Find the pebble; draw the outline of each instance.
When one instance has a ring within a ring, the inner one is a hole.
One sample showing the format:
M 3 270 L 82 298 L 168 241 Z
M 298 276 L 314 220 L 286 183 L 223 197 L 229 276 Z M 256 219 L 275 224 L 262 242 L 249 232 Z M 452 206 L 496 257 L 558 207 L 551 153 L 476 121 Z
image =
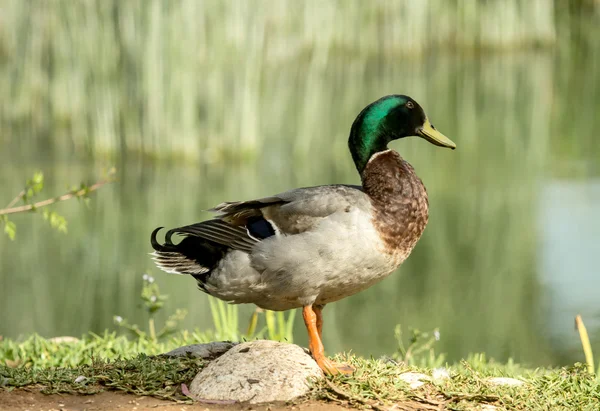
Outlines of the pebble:
M 400 374 L 399 378 L 408 384 L 410 388 L 415 389 L 422 386 L 427 382 L 431 382 L 432 378 L 423 373 L 411 372 L 407 372 Z
M 487 383 L 488 382 L 494 385 L 511 386 L 521 386 L 525 384 L 523 381 L 514 378 L 504 377 L 492 377 L 487 379 Z

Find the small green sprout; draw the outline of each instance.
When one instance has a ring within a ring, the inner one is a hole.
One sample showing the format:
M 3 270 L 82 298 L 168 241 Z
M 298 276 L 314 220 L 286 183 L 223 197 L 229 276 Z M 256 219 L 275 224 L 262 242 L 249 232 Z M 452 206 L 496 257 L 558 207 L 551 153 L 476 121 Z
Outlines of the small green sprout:
M 445 354 L 436 354 L 434 348 L 435 343 L 441 339 L 441 334 L 437 328 L 430 332 L 423 332 L 417 329 L 410 329 L 411 334 L 408 347 L 404 345 L 402 330 L 400 325 L 396 325 L 394 333 L 398 346 L 398 351 L 393 357 L 395 360 L 403 362 L 408 365 L 413 365 L 423 367 L 436 368 L 441 367 L 444 363 L 446 358 Z
M 125 319 L 118 315 L 113 317 L 114 323 L 120 327 L 124 328 L 141 338 L 148 338 L 154 341 L 157 341 L 176 332 L 179 324 L 187 315 L 187 310 L 177 309 L 165 322 L 162 328 L 157 333 L 155 322 L 155 314 L 164 307 L 165 302 L 168 300 L 168 295 L 164 295 L 160 293 L 160 289 L 154 278 L 148 274 L 142 274 L 143 285 L 140 297 L 142 301 L 142 305 L 148 314 L 148 331 L 144 331 L 136 324 L 131 324 Z

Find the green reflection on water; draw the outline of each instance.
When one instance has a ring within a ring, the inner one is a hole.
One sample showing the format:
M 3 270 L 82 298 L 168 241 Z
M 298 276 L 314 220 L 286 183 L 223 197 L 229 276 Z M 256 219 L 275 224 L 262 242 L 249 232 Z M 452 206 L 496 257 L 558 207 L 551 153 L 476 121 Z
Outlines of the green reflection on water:
M 407 93 L 422 104 L 434 124 L 459 145 L 455 152 L 438 149 L 418 139 L 406 139 L 391 145 L 413 164 L 429 191 L 431 212 L 429 227 L 409 260 L 388 279 L 361 294 L 332 305 L 325 310 L 325 343 L 329 352 L 351 349 L 363 355 L 389 353 L 395 349 L 393 330 L 395 324 L 427 330 L 439 326 L 441 333 L 440 349 L 453 361 L 475 351 L 502 360 L 510 356 L 530 364 L 553 364 L 581 359 L 575 354 L 564 354 L 565 341 L 552 345 L 546 338 L 552 325 L 544 320 L 542 301 L 544 294 L 537 258 L 540 242 L 537 215 L 538 196 L 545 180 L 552 177 L 586 180 L 599 175 L 598 113 L 600 108 L 598 70 L 599 54 L 570 51 L 463 56 L 440 54 L 417 59 L 379 56 L 332 57 L 324 63 L 304 58 L 263 66 L 248 61 L 223 68 L 219 75 L 193 72 L 196 86 L 221 95 L 217 106 L 207 97 L 196 111 L 183 115 L 197 125 L 197 135 L 186 134 L 189 128 L 166 122 L 159 109 L 154 113 L 158 118 L 123 117 L 122 133 L 156 125 L 168 136 L 169 147 L 201 152 L 186 161 L 159 162 L 122 153 L 117 162 L 119 182 L 98 192 L 89 210 L 73 202 L 55 207 L 70 222 L 67 236 L 52 231 L 36 216 L 17 215 L 18 235 L 14 243 L 0 236 L 0 335 L 12 337 L 36 331 L 47 336 L 79 334 L 111 328 L 114 314 L 142 323 L 137 297 L 145 271 L 153 274 L 170 297 L 166 312 L 185 307 L 191 312 L 183 326 L 205 328 L 212 324 L 207 301 L 192 279 L 160 273 L 149 260 L 149 234 L 157 225 L 180 226 L 209 217 L 205 210 L 220 202 L 260 197 L 294 187 L 334 183 L 355 183 L 359 180 L 346 148 L 347 133 L 354 118 L 363 106 L 386 93 Z M 73 129 L 66 133 L 60 122 L 44 128 L 48 134 L 36 137 L 39 127 L 2 121 L 0 193 L 7 203 L 21 188 L 21 182 L 37 168 L 46 171 L 49 193 L 56 193 L 114 161 L 97 155 L 91 164 Z M 185 86 L 172 84 L 185 110 Z M 295 341 L 305 344 L 306 336 L 298 320 Z M 116 97 L 127 99 L 128 88 L 113 87 Z M 241 73 L 252 77 L 238 86 L 231 82 Z M 209 141 L 231 138 L 229 143 L 212 145 Z M 248 318 L 252 307 L 243 307 L 242 318 Z M 114 82 L 123 84 L 126 72 Z M 95 141 L 93 147 L 99 150 L 103 142 Z M 244 134 L 244 140 L 226 136 Z M 82 111 L 90 102 L 80 101 Z

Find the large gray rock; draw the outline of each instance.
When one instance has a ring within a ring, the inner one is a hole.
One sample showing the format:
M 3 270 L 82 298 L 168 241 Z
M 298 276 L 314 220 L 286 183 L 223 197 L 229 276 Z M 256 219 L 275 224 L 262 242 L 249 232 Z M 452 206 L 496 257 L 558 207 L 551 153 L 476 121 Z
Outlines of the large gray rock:
M 203 400 L 219 400 L 258 403 L 277 401 L 287 401 L 303 395 L 309 391 L 308 378 L 323 378 L 323 373 L 314 360 L 303 349 L 296 345 L 263 340 L 241 343 L 234 347 L 200 371 L 191 384 L 190 391 L 193 397 Z

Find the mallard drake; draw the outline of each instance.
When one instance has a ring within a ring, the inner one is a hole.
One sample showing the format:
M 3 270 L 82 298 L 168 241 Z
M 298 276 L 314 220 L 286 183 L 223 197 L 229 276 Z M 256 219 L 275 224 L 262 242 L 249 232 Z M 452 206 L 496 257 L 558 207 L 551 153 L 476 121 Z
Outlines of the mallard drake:
M 333 362 L 325 356 L 322 342 L 323 306 L 364 290 L 385 278 L 407 258 L 420 237 L 428 221 L 428 201 L 426 189 L 410 164 L 387 146 L 391 141 L 410 136 L 419 136 L 436 145 L 455 149 L 455 144 L 432 125 L 419 104 L 406 95 L 388 95 L 370 104 L 361 111 L 352 125 L 349 138 L 349 149 L 363 186 L 343 185 L 328 185 L 295 189 L 268 197 L 247 201 L 221 203 L 210 211 L 218 213 L 214 219 L 169 230 L 165 236 L 165 244 L 160 244 L 156 237 L 161 227 L 154 230 L 151 235 L 154 259 L 158 267 L 169 273 L 188 274 L 195 278 L 201 290 L 210 295 L 234 304 L 251 303 L 265 309 L 278 311 L 301 308 L 308 333 L 310 353 L 323 371 L 329 374 L 353 372 L 351 367 Z M 176 245 L 172 240 L 173 233 L 184 238 Z

